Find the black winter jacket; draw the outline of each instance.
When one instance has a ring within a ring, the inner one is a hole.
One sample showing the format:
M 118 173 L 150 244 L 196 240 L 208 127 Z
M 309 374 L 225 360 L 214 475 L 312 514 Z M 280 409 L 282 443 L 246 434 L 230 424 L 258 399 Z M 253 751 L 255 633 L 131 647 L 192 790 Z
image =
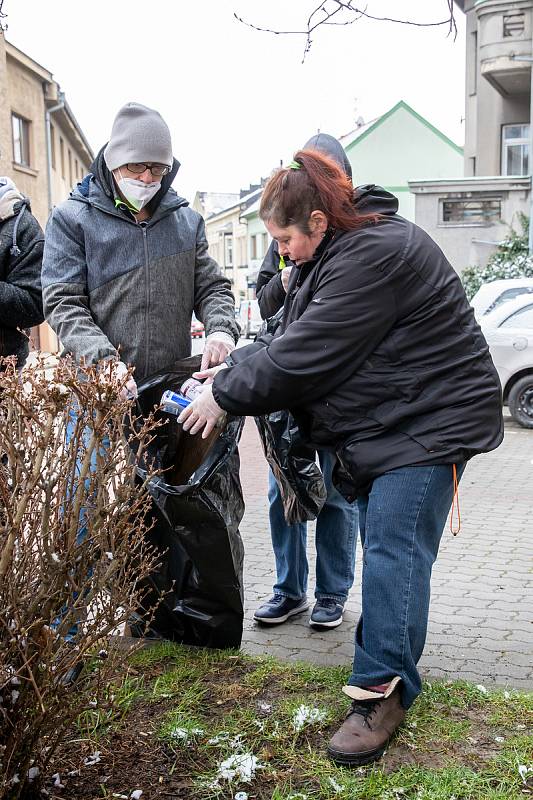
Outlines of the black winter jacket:
M 267 319 L 275 314 L 284 305 L 286 293 L 281 281 L 280 258 L 277 243 L 274 239 L 270 244 L 261 266 L 256 283 L 256 295 L 258 302 L 261 315 L 263 319 Z M 288 266 L 292 263 L 288 261 Z
M 26 329 L 44 322 L 41 288 L 41 272 L 44 238 L 40 225 L 30 212 L 28 201 L 25 199 L 14 204 L 8 215 L 0 219 L 0 356 L 16 355 L 18 367 L 22 367 L 29 353 L 28 338 L 20 329 Z
M 380 221 L 350 232 L 333 232 L 326 236 L 312 261 L 292 271 L 281 327 L 273 338 L 233 352 L 234 366 L 217 374 L 213 386 L 214 397 L 221 407 L 232 414 L 258 415 L 289 407 L 309 439 L 317 446 L 335 450 L 352 480 L 351 490 L 342 489 L 351 498 L 375 477 L 395 468 L 410 465 L 463 462 L 478 453 L 496 449 L 503 437 L 500 384 L 485 340 L 477 324 L 459 278 L 436 244 L 421 228 L 397 215 L 397 199 L 378 187 L 367 186 L 356 198 L 357 206 L 383 215 Z

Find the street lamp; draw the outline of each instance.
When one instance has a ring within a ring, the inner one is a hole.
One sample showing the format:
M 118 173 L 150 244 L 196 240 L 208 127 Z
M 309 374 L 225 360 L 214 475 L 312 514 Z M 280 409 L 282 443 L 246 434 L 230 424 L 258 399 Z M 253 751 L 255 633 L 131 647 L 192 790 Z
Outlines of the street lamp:
M 527 62 L 532 64 L 530 84 L 530 108 L 529 139 L 528 167 L 530 179 L 530 200 L 529 223 L 528 250 L 529 256 L 533 255 L 533 57 L 527 56 L 522 56 L 511 54 L 510 56 L 511 60 Z

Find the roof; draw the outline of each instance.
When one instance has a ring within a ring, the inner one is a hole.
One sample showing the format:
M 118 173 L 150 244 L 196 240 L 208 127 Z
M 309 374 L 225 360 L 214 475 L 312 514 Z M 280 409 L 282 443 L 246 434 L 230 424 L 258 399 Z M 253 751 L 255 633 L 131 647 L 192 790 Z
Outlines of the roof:
M 262 193 L 264 187 L 260 187 L 245 195 L 235 202 L 209 217 L 209 222 L 214 221 L 218 216 L 223 216 L 229 212 L 240 207 L 243 207 L 243 211 L 247 209 Z
M 418 113 L 404 101 L 402 99 L 381 116 L 341 137 L 340 141 L 345 150 L 349 149 L 354 145 L 358 144 L 385 122 L 391 116 L 401 109 L 406 111 L 452 148 L 459 154 L 463 155 L 463 149 L 444 134 Z

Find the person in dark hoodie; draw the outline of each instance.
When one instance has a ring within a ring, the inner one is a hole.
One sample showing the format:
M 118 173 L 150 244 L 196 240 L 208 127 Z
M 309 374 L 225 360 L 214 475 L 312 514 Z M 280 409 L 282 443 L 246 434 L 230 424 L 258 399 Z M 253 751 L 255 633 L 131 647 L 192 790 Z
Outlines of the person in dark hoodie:
M 422 229 L 398 215 L 396 198 L 378 187 L 369 186 L 353 195 L 352 185 L 337 163 L 316 151 L 299 151 L 289 168 L 278 170 L 265 187 L 259 212 L 283 257 L 289 256 L 296 266 L 291 274 L 280 332 L 234 353 L 231 364 L 198 374 L 213 381 L 179 417 L 185 429 L 207 435 L 223 413 L 259 415 L 288 407 L 315 446 L 329 449 L 337 455 L 336 485 L 348 499 L 357 498 L 363 548 L 362 611 L 357 628 L 352 672 L 344 691 L 352 701 L 346 719 L 328 744 L 328 755 L 339 764 L 361 765 L 378 759 L 422 688 L 417 666 L 424 647 L 428 618 L 431 573 L 446 520 L 467 461 L 477 454 L 495 449 L 503 439 L 501 387 L 487 346 L 459 278 L 435 242 Z
M 28 335 L 25 330 L 44 321 L 41 290 L 41 273 L 44 237 L 40 225 L 31 213 L 29 200 L 20 193 L 14 183 L 7 177 L 0 177 L 0 357 L 16 356 L 18 370 L 22 369 L 29 353 Z
M 109 142 L 99 152 L 88 175 L 67 200 L 53 210 L 46 229 L 42 279 L 45 315 L 67 352 L 89 364 L 110 358 L 115 364 L 118 378 L 126 373 L 126 364 L 135 366 L 134 378 L 139 381 L 178 359 L 191 355 L 190 323 L 193 311 L 206 327 L 206 342 L 202 362 L 203 366 L 220 364 L 234 347 L 239 333 L 235 320 L 233 295 L 216 262 L 209 256 L 203 219 L 170 187 L 181 165 L 173 156 L 170 132 L 159 112 L 132 101 L 121 108 L 114 121 Z M 123 390 L 135 395 L 135 381 L 131 379 Z
M 332 474 L 334 459 L 327 450 L 319 449 L 318 456 L 327 492 L 327 498 L 317 519 L 315 536 L 316 566 L 315 601 L 309 621 L 310 626 L 319 630 L 333 629 L 342 623 L 345 604 L 354 579 L 356 539 L 358 534 L 358 505 L 346 501 L 333 485 Z M 276 568 L 276 578 L 272 597 L 255 610 L 254 619 L 262 624 L 280 624 L 309 608 L 307 597 L 308 563 L 306 551 L 307 523 L 286 524 L 281 493 L 271 470 L 268 491 L 270 529 Z M 266 319 L 276 314 L 284 304 L 290 275 L 293 268 L 290 261 L 280 257 L 277 241 L 273 239 L 266 254 L 257 278 L 256 293 L 262 317 Z M 304 149 L 316 149 L 328 155 L 338 163 L 351 180 L 352 174 L 351 165 L 341 144 L 331 135 L 319 132 L 304 145 Z

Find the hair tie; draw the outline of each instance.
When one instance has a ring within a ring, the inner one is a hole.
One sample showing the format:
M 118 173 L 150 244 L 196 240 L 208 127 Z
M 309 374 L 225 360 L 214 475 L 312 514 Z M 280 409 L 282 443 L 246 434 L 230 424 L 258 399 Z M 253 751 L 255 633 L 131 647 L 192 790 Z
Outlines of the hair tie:
M 289 169 L 293 169 L 296 170 L 301 169 L 301 164 L 293 160 L 288 166 Z

